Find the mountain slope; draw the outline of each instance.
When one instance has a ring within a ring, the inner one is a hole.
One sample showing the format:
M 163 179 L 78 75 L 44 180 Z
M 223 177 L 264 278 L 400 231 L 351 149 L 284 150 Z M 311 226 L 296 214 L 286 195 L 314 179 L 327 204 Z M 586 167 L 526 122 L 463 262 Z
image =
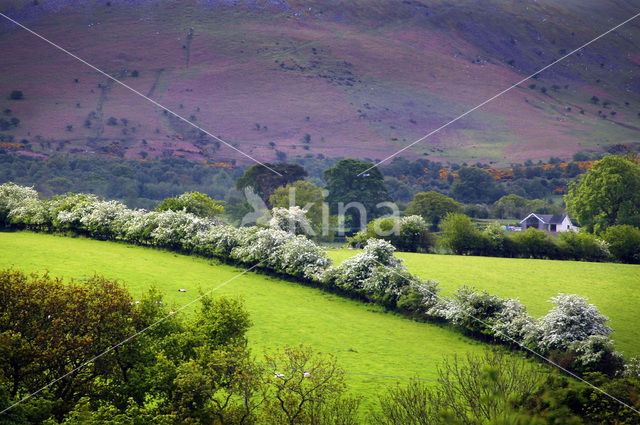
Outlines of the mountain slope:
M 639 12 L 623 0 L 510 2 L 495 0 L 466 2 L 374 1 L 201 1 L 197 2 L 97 1 L 87 4 L 71 1 L 5 1 L 2 11 L 132 87 L 253 156 L 266 161 L 309 155 L 342 156 L 382 159 Z M 404 152 L 405 156 L 429 155 L 430 159 L 505 163 L 554 156 L 566 157 L 577 151 L 637 140 L 640 128 L 640 50 L 634 42 L 640 23 L 634 21 Z M 0 62 L 0 105 L 4 119 L 19 118 L 20 124 L 3 130 L 4 142 L 23 143 L 4 147 L 46 155 L 62 152 L 141 158 L 176 156 L 212 162 L 248 160 L 65 54 L 4 20 L 0 36 L 5 54 Z M 11 90 L 22 90 L 25 99 L 8 100 Z

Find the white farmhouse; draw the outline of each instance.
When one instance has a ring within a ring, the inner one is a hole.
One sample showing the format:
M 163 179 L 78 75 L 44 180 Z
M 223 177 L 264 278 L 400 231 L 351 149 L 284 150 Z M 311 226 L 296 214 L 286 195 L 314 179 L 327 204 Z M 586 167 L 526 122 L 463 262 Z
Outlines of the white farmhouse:
M 571 231 L 577 231 L 578 227 L 573 225 L 566 214 L 540 214 L 532 213 L 519 222 L 523 231 L 530 227 L 545 231 L 548 233 L 555 233 Z

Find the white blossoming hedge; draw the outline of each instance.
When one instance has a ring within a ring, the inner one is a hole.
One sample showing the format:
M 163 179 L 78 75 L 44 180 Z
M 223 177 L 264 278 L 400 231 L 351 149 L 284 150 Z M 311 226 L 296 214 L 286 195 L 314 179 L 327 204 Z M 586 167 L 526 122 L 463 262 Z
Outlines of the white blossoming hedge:
M 577 371 L 591 371 L 637 373 L 639 360 L 623 369 L 622 356 L 615 351 L 609 335 L 613 330 L 606 325 L 607 319 L 596 307 L 577 295 L 560 294 L 551 300 L 555 305 L 547 315 L 537 320 L 527 314 L 526 309 L 517 299 L 505 299 L 464 286 L 450 297 L 439 297 L 438 283 L 421 279 L 409 273 L 401 260 L 394 256 L 395 247 L 383 239 L 370 239 L 362 252 L 334 267 L 322 248 L 301 234 L 307 223 L 302 208 L 276 209 L 269 228 L 253 227 L 234 228 L 209 218 L 201 218 L 184 211 L 157 211 L 133 210 L 116 201 L 105 201 L 92 194 L 66 194 L 42 201 L 33 188 L 7 183 L 0 186 L 0 225 L 42 231 L 74 232 L 98 239 L 116 240 L 186 252 L 237 263 L 288 276 L 353 297 L 380 304 L 418 319 L 446 321 L 474 336 L 494 339 L 510 345 L 524 345 L 544 354 L 569 351 L 574 362 L 570 365 Z
M 299 235 L 313 235 L 313 231 L 310 223 L 306 216 L 307 211 L 298 206 L 293 206 L 289 208 L 283 208 L 275 207 L 271 212 L 272 217 L 269 223 L 269 227 L 276 229 Z

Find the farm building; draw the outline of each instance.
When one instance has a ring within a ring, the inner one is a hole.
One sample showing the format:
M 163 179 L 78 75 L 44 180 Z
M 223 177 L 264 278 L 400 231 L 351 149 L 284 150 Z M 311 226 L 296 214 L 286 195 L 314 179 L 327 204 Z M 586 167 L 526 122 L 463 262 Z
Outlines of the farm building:
M 519 222 L 523 231 L 530 227 L 545 231 L 548 233 L 555 233 L 571 231 L 577 231 L 578 227 L 573 225 L 566 214 L 538 214 L 532 213 Z

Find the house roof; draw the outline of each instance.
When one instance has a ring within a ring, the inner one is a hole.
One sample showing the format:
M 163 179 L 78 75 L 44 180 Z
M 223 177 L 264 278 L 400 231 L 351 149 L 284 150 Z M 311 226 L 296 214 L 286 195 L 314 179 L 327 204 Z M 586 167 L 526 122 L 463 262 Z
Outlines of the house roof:
M 539 218 L 543 220 L 544 223 L 549 224 L 561 224 L 566 216 L 567 215 L 562 215 L 540 214 L 536 214 Z
M 531 213 L 520 222 L 527 220 L 531 215 L 537 218 L 545 224 L 561 224 L 564 220 L 566 216 L 565 214 L 539 214 Z

